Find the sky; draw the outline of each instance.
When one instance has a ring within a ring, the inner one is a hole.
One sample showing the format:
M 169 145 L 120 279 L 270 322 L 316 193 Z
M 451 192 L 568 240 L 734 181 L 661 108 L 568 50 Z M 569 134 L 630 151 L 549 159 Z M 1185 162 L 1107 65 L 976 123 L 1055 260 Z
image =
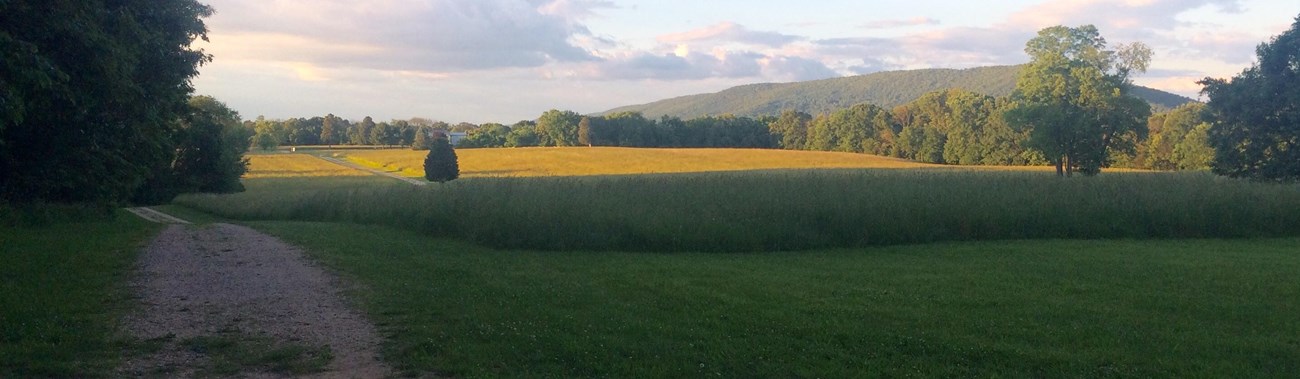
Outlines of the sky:
M 931 68 L 963 68 L 1027 63 L 1023 45 L 1044 27 L 1095 24 L 1111 46 L 1140 41 L 1156 52 L 1149 71 L 1135 79 L 1136 83 L 1196 98 L 1200 88 L 1195 82 L 1204 77 L 1229 78 L 1253 64 L 1255 46 L 1287 30 L 1300 14 L 1300 0 L 1004 0 L 992 1 L 920 0 L 665 0 L 643 1 L 599 0 L 199 0 L 216 10 L 207 20 L 208 40 L 194 44 L 214 57 L 193 81 L 198 94 L 215 96 L 249 120 L 262 115 L 270 119 L 335 115 L 355 121 L 370 115 L 377 120 L 424 118 L 449 122 L 504 123 L 536 118 L 549 108 L 588 113 L 691 94 L 715 92 L 741 84 L 813 80 L 895 70 Z

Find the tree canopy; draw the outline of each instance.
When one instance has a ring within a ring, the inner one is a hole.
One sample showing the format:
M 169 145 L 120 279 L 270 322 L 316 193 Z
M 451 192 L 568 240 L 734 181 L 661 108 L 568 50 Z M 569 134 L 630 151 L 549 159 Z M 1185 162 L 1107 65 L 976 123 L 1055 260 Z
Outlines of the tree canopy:
M 210 57 L 202 51 L 190 48 L 194 39 L 205 38 L 207 29 L 202 20 L 213 11 L 194 0 L 151 1 L 147 0 L 92 1 L 0 0 L 0 200 L 11 202 L 121 202 L 172 161 L 177 123 L 187 112 L 187 100 L 192 91 L 190 80 Z
M 1139 43 L 1121 46 L 1116 50 L 1107 50 L 1107 43 L 1094 26 L 1087 25 L 1075 28 L 1057 26 L 1044 29 L 1025 45 L 1031 61 L 1020 74 L 1013 97 L 1017 104 L 1007 112 L 1007 119 L 1014 125 L 1029 132 L 1027 146 L 1040 152 L 1057 167 L 1058 174 L 1068 176 L 1076 170 L 1086 175 L 1095 175 L 1108 164 L 1110 148 L 1130 148 L 1124 144 L 1134 140 L 1127 135 L 1142 132 L 1145 121 L 1150 115 L 1150 106 L 1140 99 L 1128 95 L 1131 88 L 1130 73 L 1145 71 L 1151 56 L 1150 49 Z
M 1300 178 L 1300 125 L 1300 32 L 1300 16 L 1289 30 L 1256 48 L 1258 59 L 1255 64 L 1230 80 L 1206 78 L 1199 83 L 1204 86 L 1203 93 L 1210 97 L 1205 109 L 1212 125 L 1208 130 L 1208 140 L 1216 152 L 1212 170 L 1222 175 L 1260 180 L 1294 181 Z

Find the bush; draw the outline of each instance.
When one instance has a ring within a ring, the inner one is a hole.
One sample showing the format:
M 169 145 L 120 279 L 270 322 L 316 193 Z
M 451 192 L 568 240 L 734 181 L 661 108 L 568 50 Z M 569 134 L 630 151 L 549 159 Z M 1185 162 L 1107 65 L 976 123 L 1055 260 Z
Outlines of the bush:
M 456 153 L 446 137 L 442 136 L 434 139 L 424 163 L 425 175 L 427 180 L 435 182 L 444 182 L 457 179 L 459 175 L 459 168 Z

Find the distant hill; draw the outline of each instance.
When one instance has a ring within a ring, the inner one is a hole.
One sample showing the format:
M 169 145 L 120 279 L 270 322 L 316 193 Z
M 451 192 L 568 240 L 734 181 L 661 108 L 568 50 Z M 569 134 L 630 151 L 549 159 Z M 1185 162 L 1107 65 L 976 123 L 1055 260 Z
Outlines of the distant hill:
M 826 113 L 864 102 L 890 108 L 910 102 L 931 91 L 958 88 L 993 96 L 1007 96 L 1013 91 L 1020 66 L 992 66 L 967 69 L 929 69 L 883 72 L 857 76 L 791 83 L 769 83 L 738 86 L 716 93 L 685 96 L 645 104 L 619 107 L 600 114 L 605 114 L 626 111 L 638 111 L 651 118 L 667 115 L 686 119 L 712 115 L 732 114 L 744 116 L 775 115 L 786 109 L 796 109 L 812 114 Z M 1133 93 L 1152 104 L 1154 110 L 1167 110 L 1195 100 L 1175 94 L 1140 86 Z

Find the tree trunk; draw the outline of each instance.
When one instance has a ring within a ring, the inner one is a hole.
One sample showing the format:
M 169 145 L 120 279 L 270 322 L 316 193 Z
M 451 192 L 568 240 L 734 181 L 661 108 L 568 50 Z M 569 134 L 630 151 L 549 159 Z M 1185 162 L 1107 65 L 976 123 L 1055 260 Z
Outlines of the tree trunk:
M 1054 160 L 1056 172 L 1057 176 L 1060 177 L 1064 176 L 1062 161 L 1063 163 L 1063 157 L 1058 157 L 1058 158 Z

